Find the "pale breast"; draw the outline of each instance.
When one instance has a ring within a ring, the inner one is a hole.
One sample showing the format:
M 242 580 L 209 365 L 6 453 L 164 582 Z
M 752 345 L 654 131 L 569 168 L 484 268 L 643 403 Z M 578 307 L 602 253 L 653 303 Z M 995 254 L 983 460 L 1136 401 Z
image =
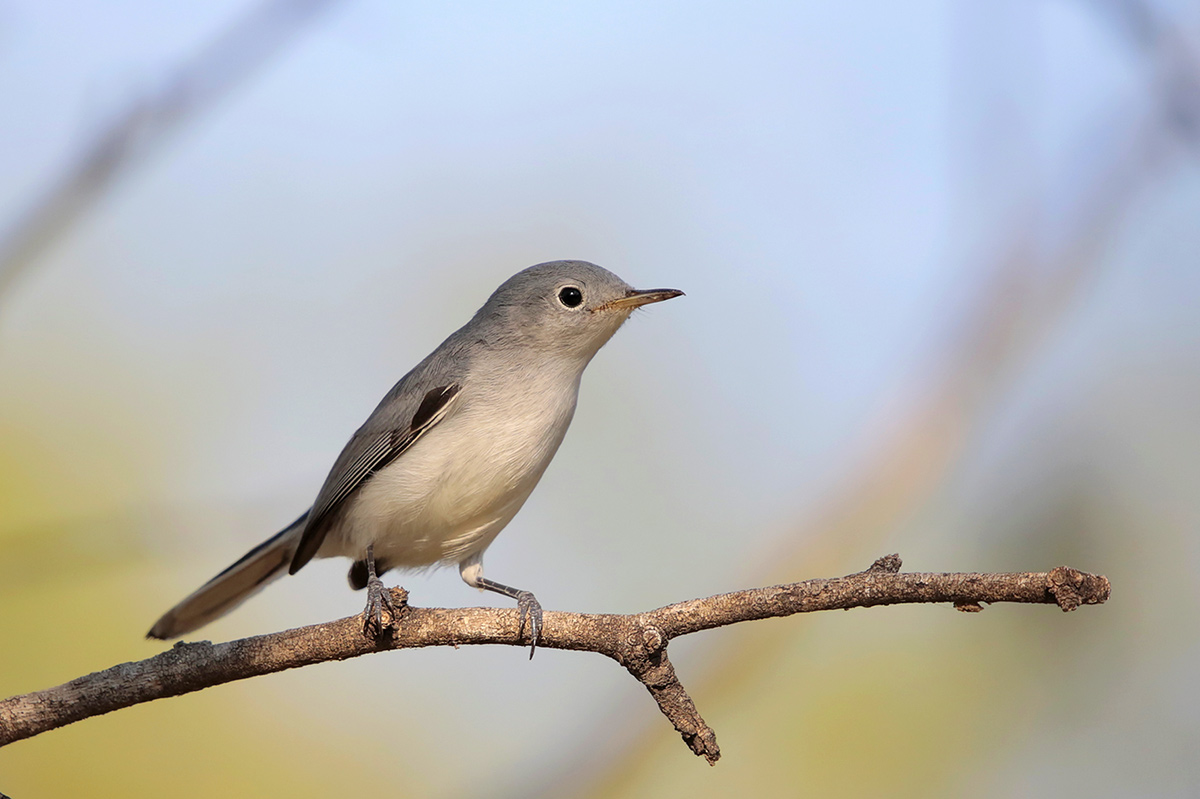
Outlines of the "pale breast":
M 421 567 L 440 562 L 458 562 L 485 549 L 523 505 L 556 452 L 573 415 L 577 384 L 560 387 L 538 381 L 522 385 L 521 390 L 485 403 L 464 391 L 463 404 L 386 468 L 371 477 L 354 495 L 340 524 L 330 534 L 320 554 L 361 557 L 369 543 L 375 546 L 375 556 L 397 566 Z

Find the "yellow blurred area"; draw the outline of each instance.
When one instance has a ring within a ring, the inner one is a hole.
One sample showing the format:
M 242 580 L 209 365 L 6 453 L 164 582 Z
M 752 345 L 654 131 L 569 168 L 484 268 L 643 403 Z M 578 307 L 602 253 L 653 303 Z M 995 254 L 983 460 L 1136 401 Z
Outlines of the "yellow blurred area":
M 5 409 L 0 435 L 0 636 L 6 642 L 0 669 L 0 694 L 11 695 L 44 689 L 120 662 L 148 657 L 163 649 L 163 642 L 141 640 L 142 628 L 158 609 L 147 606 L 158 577 L 143 544 L 139 516 L 121 508 L 131 497 L 155 495 L 154 471 L 144 467 L 153 455 L 153 438 L 139 437 L 115 446 L 103 433 L 112 429 L 72 425 L 72 415 L 54 418 L 44 413 L 52 402 Z M 344 783 L 340 769 L 327 769 L 329 748 L 322 746 L 321 767 L 309 767 L 302 750 L 314 747 L 314 738 L 273 716 L 270 702 L 256 707 L 254 684 L 246 683 L 126 709 L 7 746 L 0 751 L 0 787 L 11 796 L 146 796 L 203 797 L 224 793 L 232 781 L 252 793 L 318 797 L 335 795 Z M 92 409 L 119 429 L 120 408 Z M 356 753 L 343 749 L 343 768 L 354 769 L 359 762 Z M 48 429 L 52 421 L 52 442 L 28 432 Z
M 1010 618 L 981 624 L 977 618 L 947 625 L 948 609 L 895 608 L 825 614 L 820 618 L 798 618 L 774 624 L 794 628 L 724 634 L 712 645 L 736 651 L 759 635 L 791 639 L 779 657 L 758 665 L 743 661 L 746 672 L 732 691 L 713 681 L 692 695 L 717 731 L 723 758 L 712 770 L 685 762 L 677 737 L 657 732 L 630 769 L 611 775 L 589 796 L 652 796 L 662 792 L 692 796 L 723 796 L 744 791 L 755 796 L 957 796 L 977 754 L 1001 744 L 1034 717 L 1038 700 L 1029 690 L 1036 670 L 1004 640 L 1020 631 Z
M 7 642 L 0 668 L 0 694 L 8 696 L 49 688 L 91 672 L 154 655 L 172 644 L 143 639 L 148 625 L 197 577 L 177 552 L 163 556 L 159 541 L 176 534 L 184 514 L 209 518 L 193 509 L 171 510 L 170 477 L 159 465 L 173 462 L 153 413 L 131 418 L 119 395 L 149 393 L 143 377 L 112 371 L 76 413 L 68 410 L 79 394 L 69 388 L 54 392 L 32 381 L 4 398 L 0 435 L 0 640 Z M 399 716 L 376 722 L 378 703 L 343 709 L 349 721 L 320 711 L 323 703 L 343 700 L 312 695 L 326 678 L 336 680 L 349 664 L 335 664 L 321 676 L 311 667 L 300 681 L 277 675 L 136 706 L 73 724 L 0 748 L 0 790 L 10 796 L 210 797 L 237 787 L 236 794 L 323 797 L 345 793 L 348 784 L 366 792 L 386 790 L 398 772 L 414 790 L 431 791 L 425 771 L 405 769 L 405 762 L 428 757 L 418 733 Z M 192 387 L 158 383 L 153 392 L 195 395 Z
M 245 710 L 255 686 L 241 685 L 143 705 L 89 720 L 6 747 L 0 754 L 0 772 L 7 792 L 14 796 L 157 796 L 202 797 L 222 793 L 233 781 L 251 793 L 282 791 L 291 796 L 329 796 L 342 784 L 335 773 L 322 768 L 307 769 L 297 750 L 312 743 L 290 735 L 287 726 Z M 6 647 L 2 688 L 6 694 L 46 687 L 128 659 L 150 656 L 162 645 L 130 641 L 127 620 L 144 615 L 144 597 L 137 592 L 149 576 L 144 562 L 96 576 L 45 582 L 12 595 L 6 591 L 0 614 L 0 625 L 7 639 L 28 642 L 19 648 Z M 38 554 L 52 561 L 53 549 Z

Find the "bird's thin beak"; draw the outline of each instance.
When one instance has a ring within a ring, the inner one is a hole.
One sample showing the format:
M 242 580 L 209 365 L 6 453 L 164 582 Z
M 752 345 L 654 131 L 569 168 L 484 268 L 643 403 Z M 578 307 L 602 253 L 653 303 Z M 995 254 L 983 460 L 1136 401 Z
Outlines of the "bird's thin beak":
M 651 289 L 647 290 L 631 290 L 623 297 L 606 303 L 595 310 L 618 308 L 636 308 L 648 304 L 660 302 L 684 295 L 682 291 L 675 289 Z

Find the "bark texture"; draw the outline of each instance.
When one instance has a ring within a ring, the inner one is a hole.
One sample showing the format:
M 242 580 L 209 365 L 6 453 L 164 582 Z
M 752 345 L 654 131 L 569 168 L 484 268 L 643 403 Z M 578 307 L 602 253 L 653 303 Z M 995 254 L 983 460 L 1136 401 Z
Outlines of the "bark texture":
M 960 610 L 978 612 L 984 603 L 1009 602 L 1058 605 L 1063 611 L 1106 601 L 1111 591 L 1107 578 L 1061 566 L 1047 573 L 900 573 L 901 558 L 893 554 L 877 560 L 868 570 L 850 575 L 740 591 L 682 602 L 629 616 L 546 611 L 539 647 L 596 652 L 614 659 L 647 688 L 659 708 L 693 752 L 714 764 L 720 755 L 716 737 L 677 678 L 666 652 L 670 640 L 680 636 L 735 623 L 815 611 L 907 603 L 950 603 Z M 298 667 L 396 649 L 479 644 L 529 645 L 519 634 L 516 609 L 475 608 L 457 609 L 411 607 L 404 589 L 392 589 L 398 619 L 380 639 L 364 637 L 362 616 L 217 644 L 207 642 L 183 643 L 146 660 L 121 664 L 48 689 L 0 700 L 0 746 L 85 719 L 148 701 L 188 693 L 224 683 Z

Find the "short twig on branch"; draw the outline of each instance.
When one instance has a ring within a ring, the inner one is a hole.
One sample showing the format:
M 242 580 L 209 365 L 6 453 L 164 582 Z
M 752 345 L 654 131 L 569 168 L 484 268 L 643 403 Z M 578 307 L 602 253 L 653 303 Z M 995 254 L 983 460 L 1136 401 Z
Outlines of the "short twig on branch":
M 1069 612 L 1083 604 L 1102 604 L 1111 593 L 1108 579 L 1061 566 L 1048 573 L 979 574 L 975 573 L 900 573 L 900 557 L 893 555 L 878 559 L 868 570 L 843 577 L 753 589 L 682 602 L 638 614 L 619 615 L 546 612 L 539 647 L 597 652 L 616 660 L 644 685 L 691 749 L 713 763 L 721 756 L 713 730 L 704 722 L 676 675 L 665 651 L 669 641 L 679 636 L 735 623 L 814 611 L 906 603 L 950 603 L 962 610 L 979 611 L 984 603 L 1007 602 L 1054 604 Z M 487 608 L 446 609 L 409 607 L 404 589 L 392 589 L 399 616 L 389 633 L 376 641 L 364 638 L 362 616 L 223 643 L 177 643 L 172 649 L 142 661 L 125 663 L 46 690 L 0 700 L 0 746 L 81 720 L 151 700 L 184 694 L 219 684 L 322 662 L 341 660 L 380 651 L 431 646 L 482 644 L 528 644 L 519 637 L 516 610 Z

